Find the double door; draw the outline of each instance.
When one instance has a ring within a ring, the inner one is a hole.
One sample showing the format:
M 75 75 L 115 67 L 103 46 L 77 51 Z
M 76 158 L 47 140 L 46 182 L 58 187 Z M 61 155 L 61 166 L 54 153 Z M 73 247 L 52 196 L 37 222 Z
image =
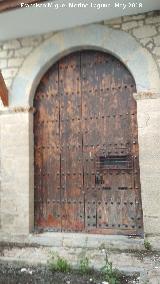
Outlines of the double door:
M 138 139 L 136 104 L 132 94 L 136 91 L 134 79 L 124 65 L 114 57 L 105 53 L 94 51 L 84 51 L 71 54 L 62 59 L 52 67 L 43 77 L 37 89 L 34 100 L 34 106 L 36 110 L 34 117 L 34 145 L 35 167 L 35 228 L 46 230 L 74 232 L 86 232 L 108 234 L 140 235 L 143 231 L 140 186 Z

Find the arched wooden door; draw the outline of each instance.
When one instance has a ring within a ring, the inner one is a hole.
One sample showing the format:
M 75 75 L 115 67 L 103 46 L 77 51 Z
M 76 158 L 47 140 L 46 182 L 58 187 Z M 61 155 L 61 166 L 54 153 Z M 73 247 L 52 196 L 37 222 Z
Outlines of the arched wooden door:
M 142 213 L 140 187 L 138 139 L 136 103 L 132 95 L 136 90 L 134 79 L 130 73 L 122 63 L 110 54 L 94 51 L 83 51 L 71 54 L 62 59 L 52 67 L 43 77 L 37 89 L 34 100 L 34 106 L 36 110 L 34 117 L 35 190 L 35 227 L 39 229 L 58 231 L 77 232 L 86 232 L 108 234 L 141 235 L 143 231 Z

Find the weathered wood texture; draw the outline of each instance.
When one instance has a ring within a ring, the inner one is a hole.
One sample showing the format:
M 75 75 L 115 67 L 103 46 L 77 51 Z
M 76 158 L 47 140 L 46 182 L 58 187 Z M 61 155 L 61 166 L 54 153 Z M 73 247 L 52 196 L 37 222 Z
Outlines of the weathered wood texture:
M 4 106 L 8 106 L 8 90 L 5 83 L 2 75 L 0 71 L 0 97 L 2 101 Z
M 138 138 L 136 104 L 132 94 L 136 91 L 134 79 L 124 65 L 112 56 L 101 52 L 91 51 L 84 51 L 72 54 L 62 59 L 48 71 L 41 81 L 35 95 L 34 104 L 36 111 L 34 121 L 35 149 L 35 226 L 46 230 L 100 233 L 108 234 L 141 235 L 143 231 L 142 212 L 141 204 L 138 151 Z
M 0 0 L 0 12 L 4 12 L 4 11 L 13 9 L 17 8 L 21 8 L 21 3 L 30 4 L 39 3 L 47 1 L 48 0 L 22 0 L 24 1 L 20 0 Z

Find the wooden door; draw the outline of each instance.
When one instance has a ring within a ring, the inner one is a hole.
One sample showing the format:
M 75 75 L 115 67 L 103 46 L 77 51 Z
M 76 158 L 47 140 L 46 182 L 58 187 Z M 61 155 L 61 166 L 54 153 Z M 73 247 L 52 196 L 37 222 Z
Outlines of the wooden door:
M 142 210 L 141 203 L 137 123 L 136 104 L 132 94 L 136 91 L 134 79 L 130 73 L 122 63 L 114 57 L 108 54 L 96 51 L 84 51 L 74 53 L 62 59 L 49 70 L 42 79 L 37 89 L 34 100 L 34 106 L 36 110 L 34 118 L 35 156 L 35 227 L 44 230 L 83 232 L 110 234 L 139 235 L 143 234 Z

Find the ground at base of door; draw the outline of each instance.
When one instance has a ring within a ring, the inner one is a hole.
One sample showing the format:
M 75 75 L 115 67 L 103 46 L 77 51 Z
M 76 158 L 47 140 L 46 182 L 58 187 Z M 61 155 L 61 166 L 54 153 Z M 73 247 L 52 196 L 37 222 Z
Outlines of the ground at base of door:
M 28 270 L 25 270 L 27 266 L 31 267 L 31 271 L 35 266 L 35 272 L 33 276 L 37 277 L 36 271 L 41 267 L 47 267 L 47 263 L 51 255 L 55 253 L 67 260 L 75 270 L 79 267 L 81 259 L 87 258 L 89 261 L 89 266 L 98 271 L 105 265 L 105 257 L 107 251 L 108 259 L 114 265 L 112 266 L 127 275 L 132 275 L 137 273 L 138 277 L 137 280 L 131 280 L 128 284 L 160 284 L 160 236 L 157 236 L 145 238 L 146 243 L 151 245 L 151 250 L 147 251 L 144 245 L 144 239 L 135 237 L 114 236 L 85 234 L 64 233 L 48 232 L 49 233 L 33 234 L 22 236 L 0 235 L 0 260 L 2 269 L 0 271 L 0 284 L 22 284 L 20 283 L 26 284 L 23 280 L 11 282 L 15 274 L 26 277 L 32 277 Z M 9 264 L 14 264 L 16 273 L 11 273 L 12 277 L 10 280 L 3 281 L 2 277 L 8 277 L 6 273 L 2 273 L 3 269 L 7 274 L 11 270 L 4 267 Z M 64 284 L 81 284 L 83 283 L 87 284 L 88 278 L 82 282 L 82 277 L 80 277 L 80 282 L 64 282 Z M 46 277 L 49 275 L 45 268 L 37 274 L 44 276 L 46 272 Z M 53 284 L 58 284 L 58 276 L 56 276 L 56 283 L 53 278 Z M 40 284 L 42 283 L 36 280 L 28 283 L 33 283 Z M 25 269 L 20 273 L 19 266 Z M 98 282 L 95 284 L 105 284 L 103 282 Z M 78 275 L 75 280 L 79 281 Z M 63 275 L 62 280 L 66 277 Z M 61 279 L 60 284 L 63 284 Z
M 48 265 L 47 263 L 52 254 L 56 253 L 61 257 L 67 260 L 75 270 L 78 268 L 80 263 L 80 259 L 88 258 L 90 267 L 98 271 L 105 265 L 105 257 L 106 255 L 103 249 L 101 251 L 98 247 L 92 248 L 81 247 L 81 248 L 42 246 L 28 245 L 22 244 L 16 245 L 7 243 L 0 246 L 0 284 L 28 284 L 32 283 L 39 284 L 43 283 L 62 284 L 86 284 L 90 283 L 95 284 L 106 284 L 103 279 L 96 278 L 96 282 L 90 281 L 93 275 L 89 276 L 82 276 L 75 273 L 71 274 L 63 274 L 59 273 L 53 274 L 47 269 Z M 114 265 L 112 266 L 120 271 L 125 275 L 131 277 L 121 280 L 120 284 L 128 283 L 131 284 L 160 284 L 160 251 L 135 250 L 127 249 L 109 248 L 107 249 L 108 259 Z M 138 276 L 135 280 L 132 276 L 136 274 Z
M 108 284 L 108 282 L 104 281 L 104 277 L 98 272 L 96 272 L 89 274 L 85 275 L 81 275 L 78 271 L 74 271 L 69 273 L 54 272 L 54 273 L 50 271 L 47 267 L 43 266 L 32 266 L 24 265 L 17 263 L 2 263 L 1 261 L 0 266 L 0 283 L 3 284 L 36 284 L 34 283 L 41 284 L 82 284 Z M 120 284 L 130 284 L 135 283 L 133 284 L 139 283 L 139 279 L 138 275 L 130 276 L 125 276 L 123 275 L 120 279 Z

